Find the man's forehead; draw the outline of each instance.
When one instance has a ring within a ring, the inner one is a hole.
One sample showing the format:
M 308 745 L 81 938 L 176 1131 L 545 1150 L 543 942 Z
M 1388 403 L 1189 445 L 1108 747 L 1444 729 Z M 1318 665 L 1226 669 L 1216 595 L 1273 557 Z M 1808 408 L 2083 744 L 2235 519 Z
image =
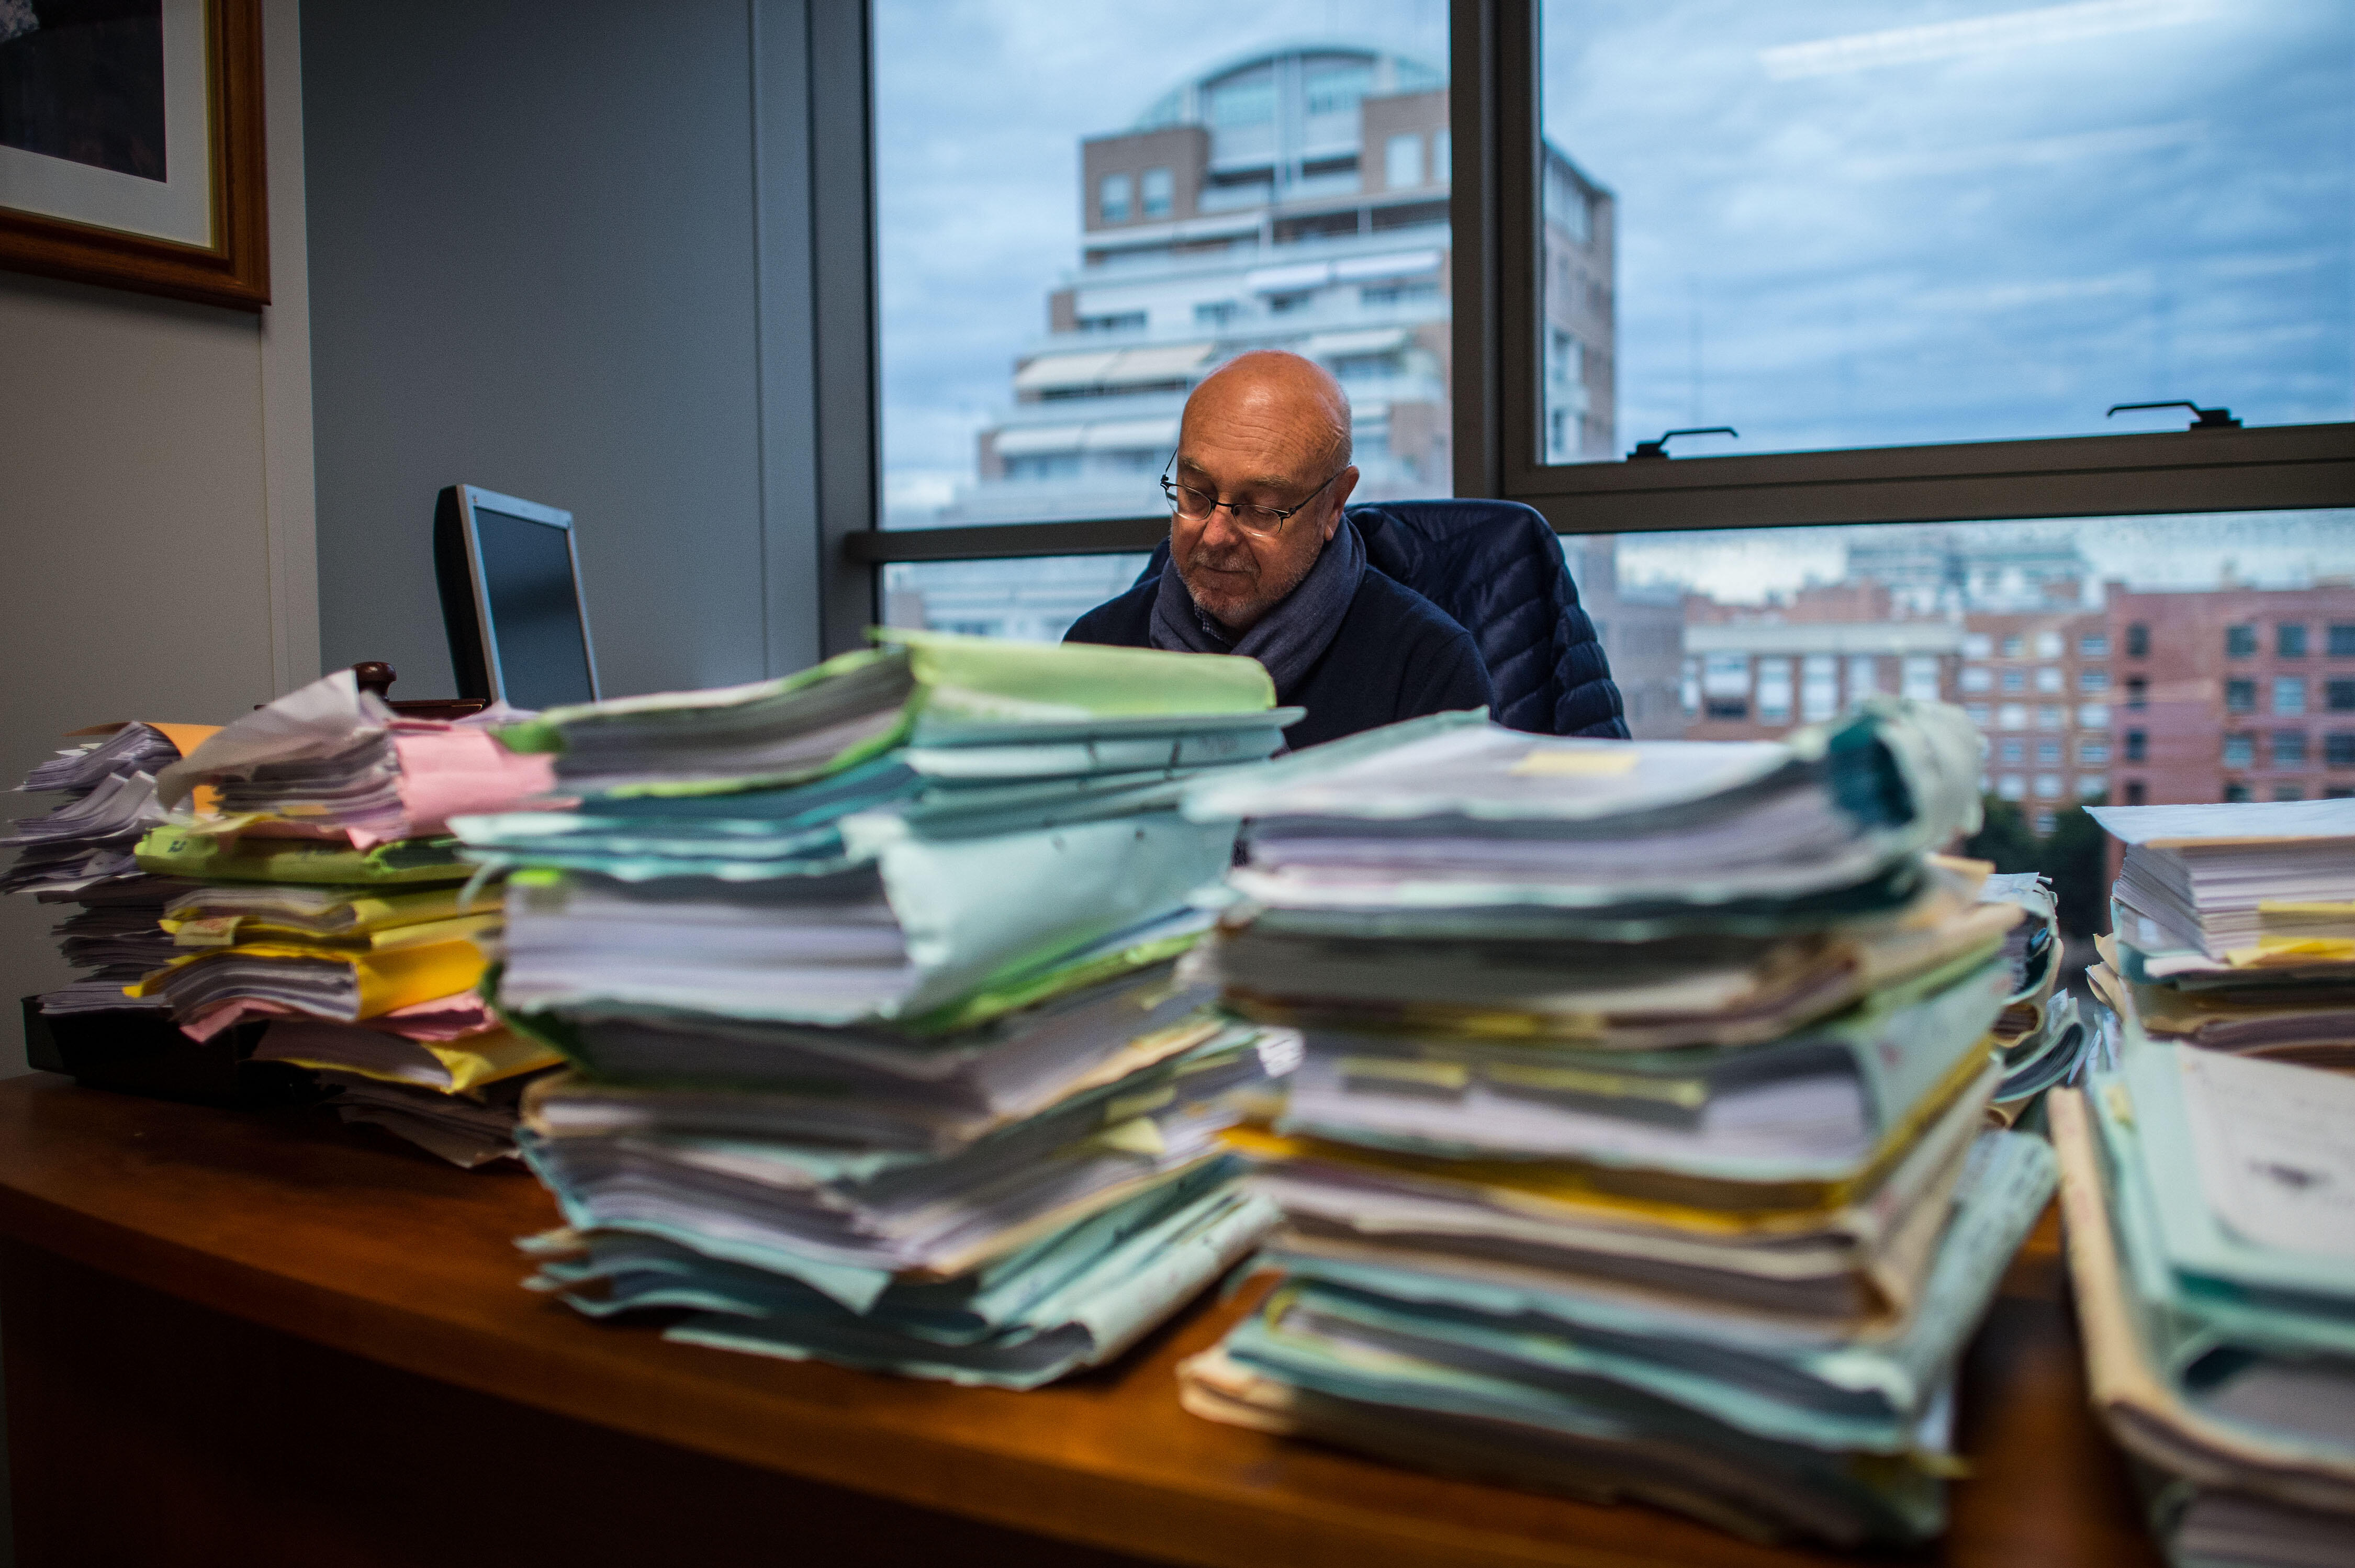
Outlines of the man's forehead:
M 1199 455 L 1182 443 L 1177 456 L 1178 471 L 1239 485 L 1281 488 L 1297 483 L 1297 475 L 1288 470 L 1271 469 L 1264 466 L 1268 459 L 1264 456 L 1236 463 L 1220 461 L 1223 454 L 1208 451 Z M 1238 473 L 1237 468 L 1257 470 Z

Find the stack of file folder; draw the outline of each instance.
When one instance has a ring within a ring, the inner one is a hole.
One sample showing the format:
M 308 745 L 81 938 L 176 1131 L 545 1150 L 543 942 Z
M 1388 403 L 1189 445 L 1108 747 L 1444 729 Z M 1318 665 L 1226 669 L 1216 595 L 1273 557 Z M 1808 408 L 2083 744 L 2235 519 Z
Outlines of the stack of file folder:
M 43 1013 L 93 1013 L 143 1006 L 124 996 L 124 988 L 172 956 L 169 938 L 157 924 L 167 899 L 186 886 L 141 871 L 132 852 L 139 837 L 166 818 L 156 796 L 156 775 L 213 733 L 212 727 L 133 722 L 80 731 L 102 737 L 61 752 L 34 769 L 18 788 L 25 793 L 61 793 L 69 798 L 46 815 L 18 819 L 0 831 L 0 848 L 17 850 L 16 861 L 0 878 L 0 891 L 31 893 L 43 903 L 80 905 L 53 930 L 68 965 L 89 973 L 39 999 Z
M 1230 1135 L 1259 1162 L 1253 1183 L 1285 1216 L 1263 1259 L 1278 1276 L 1261 1307 L 1183 1371 L 1186 1406 L 1213 1418 L 1591 1498 L 1646 1499 L 1753 1536 L 1805 1535 L 1843 1543 L 1921 1540 L 1941 1528 L 1956 1359 L 2051 1188 L 2051 1154 L 2039 1139 L 1986 1128 L 2002 1072 L 1990 1033 L 2017 988 L 2004 946 L 2022 911 L 1977 897 L 1985 866 L 1927 857 L 1976 822 L 1976 739 L 1957 710 L 1888 703 L 1781 744 L 1550 741 L 1447 714 L 1344 741 L 1192 792 L 1189 810 L 1247 823 L 1219 935 L 1193 964 L 1243 1017 L 1299 1029 L 1305 1044 L 1274 1121 Z
M 520 1028 L 561 1048 L 576 1070 L 534 1084 L 525 1099 L 525 1155 L 557 1197 L 568 1227 L 534 1242 L 539 1285 L 595 1316 L 665 1308 L 677 1340 L 972 1382 L 1026 1388 L 1114 1357 L 1253 1246 L 1273 1211 L 1238 1189 L 1239 1161 L 1220 1144 L 1237 1095 L 1263 1083 L 1282 1040 L 1215 1012 L 1213 988 L 1179 980 L 1176 964 L 1209 923 L 1188 901 L 1229 865 L 1235 825 L 1180 816 L 1178 795 L 1208 770 L 1268 757 L 1298 711 L 1275 709 L 1269 677 L 1252 660 L 893 633 L 887 641 L 781 681 L 557 709 L 507 739 L 548 752 L 573 808 L 459 818 L 468 857 L 510 876 L 497 1004 Z
M 1988 876 L 1980 891 L 1980 900 L 2015 904 L 2025 915 L 2008 935 L 2003 955 L 2011 974 L 2012 992 L 1993 1029 L 2006 1069 L 1990 1112 L 2001 1125 L 2030 1130 L 2041 1125 L 2041 1096 L 2053 1085 L 2072 1080 L 2094 1045 L 2094 1035 L 2069 991 L 2059 987 L 2063 945 L 2058 925 L 2058 901 L 2047 878 L 2032 872 Z
M 2343 1004 L 2350 977 L 2347 938 L 2318 933 L 2350 885 L 2315 875 L 2355 855 L 2355 813 L 2345 801 L 2095 810 L 2127 847 L 2099 986 L 2116 1008 L 2114 1056 L 2090 1071 L 2084 1090 L 2051 1101 L 2051 1136 L 2061 1159 L 2069 1252 L 2094 1402 L 2119 1440 L 2144 1467 L 2156 1526 L 2178 1562 L 2294 1565 L 2355 1561 L 2355 1085 L 2346 1026 L 2315 1023 Z
M 521 1079 L 557 1063 L 556 1053 L 504 1028 L 477 990 L 500 920 L 501 892 L 457 858 L 444 819 L 452 810 L 504 806 L 547 793 L 552 776 L 545 758 L 508 752 L 491 733 L 512 711 L 454 722 L 401 719 L 341 670 L 231 723 L 157 774 L 160 804 L 172 808 L 205 789 L 208 806 L 150 828 L 135 846 L 136 865 L 169 891 L 154 916 L 163 956 L 126 988 L 130 996 L 167 1008 L 185 1032 L 200 1040 L 245 1019 L 269 1019 L 252 1056 L 312 1071 L 336 1091 L 335 1104 L 346 1120 L 377 1124 L 464 1166 L 511 1154 Z

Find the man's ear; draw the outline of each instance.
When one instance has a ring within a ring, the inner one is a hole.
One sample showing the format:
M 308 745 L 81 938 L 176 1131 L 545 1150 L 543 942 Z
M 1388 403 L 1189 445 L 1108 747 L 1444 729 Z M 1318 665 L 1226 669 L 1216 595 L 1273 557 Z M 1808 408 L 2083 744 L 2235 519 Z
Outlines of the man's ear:
M 1346 507 L 1360 474 L 1353 465 L 1347 469 L 1334 480 L 1331 486 L 1332 510 L 1323 530 L 1323 539 L 1328 542 L 1337 531 Z

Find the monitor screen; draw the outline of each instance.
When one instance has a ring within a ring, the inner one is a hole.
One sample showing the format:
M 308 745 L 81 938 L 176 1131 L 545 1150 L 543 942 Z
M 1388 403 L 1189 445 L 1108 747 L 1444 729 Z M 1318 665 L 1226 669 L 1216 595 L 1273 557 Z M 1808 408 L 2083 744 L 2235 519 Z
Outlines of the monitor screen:
M 536 709 L 593 699 L 589 656 L 570 554 L 569 529 L 476 506 L 473 509 L 496 660 L 505 699 L 515 707 Z

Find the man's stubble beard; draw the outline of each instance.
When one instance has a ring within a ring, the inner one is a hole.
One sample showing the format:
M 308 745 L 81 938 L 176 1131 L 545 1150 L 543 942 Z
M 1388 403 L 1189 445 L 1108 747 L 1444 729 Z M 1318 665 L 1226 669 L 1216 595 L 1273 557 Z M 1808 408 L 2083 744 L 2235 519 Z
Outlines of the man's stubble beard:
M 1268 580 L 1262 578 L 1258 592 L 1244 599 L 1212 592 L 1207 596 L 1191 573 L 1198 565 L 1215 568 L 1236 561 L 1254 560 L 1246 547 L 1239 547 L 1232 555 L 1206 558 L 1206 552 L 1198 547 L 1181 569 L 1180 575 L 1198 609 L 1225 627 L 1231 627 L 1239 614 L 1263 615 L 1295 590 L 1313 568 L 1321 552 L 1321 548 L 1284 578 L 1276 579 L 1274 591 L 1269 592 Z

